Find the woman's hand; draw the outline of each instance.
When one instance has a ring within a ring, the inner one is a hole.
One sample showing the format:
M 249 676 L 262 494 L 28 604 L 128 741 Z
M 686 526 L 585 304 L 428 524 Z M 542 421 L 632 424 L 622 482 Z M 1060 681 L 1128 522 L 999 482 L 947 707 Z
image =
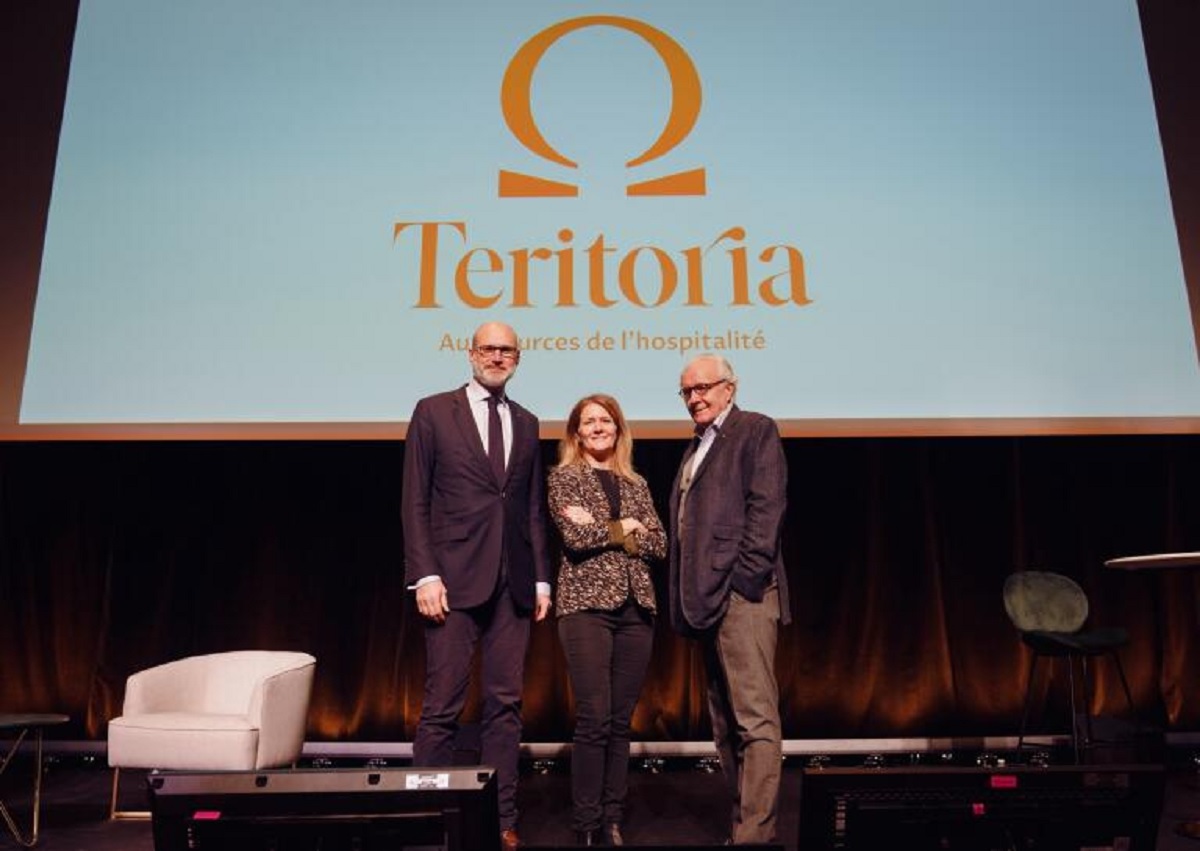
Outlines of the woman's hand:
M 623 532 L 627 536 L 634 532 L 644 535 L 647 531 L 643 523 L 635 518 L 627 517 L 621 518 L 620 522 Z

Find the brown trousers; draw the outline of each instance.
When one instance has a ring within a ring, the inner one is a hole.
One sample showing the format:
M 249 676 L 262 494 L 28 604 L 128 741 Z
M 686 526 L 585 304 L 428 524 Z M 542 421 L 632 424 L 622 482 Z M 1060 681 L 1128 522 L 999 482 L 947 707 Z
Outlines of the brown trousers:
M 703 641 L 708 683 L 708 699 L 714 735 L 722 769 L 732 800 L 731 838 L 734 844 L 770 843 L 776 840 L 776 825 L 782 766 L 782 749 L 778 686 L 774 666 L 780 616 L 778 590 L 772 587 L 758 604 L 732 593 L 728 610 L 720 623 Z

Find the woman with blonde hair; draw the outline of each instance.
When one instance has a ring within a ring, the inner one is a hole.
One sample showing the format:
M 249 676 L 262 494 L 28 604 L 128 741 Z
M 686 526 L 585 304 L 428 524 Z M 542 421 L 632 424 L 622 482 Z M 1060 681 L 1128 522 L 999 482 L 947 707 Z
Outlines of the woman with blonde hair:
M 651 652 L 656 604 L 649 563 L 666 557 L 666 535 L 644 479 L 635 472 L 632 462 L 632 439 L 619 404 L 610 395 L 592 394 L 575 403 L 559 446 L 559 460 L 548 476 L 549 511 L 561 537 L 562 549 L 557 591 L 558 629 L 574 694 L 576 715 L 572 760 L 573 827 L 580 845 L 623 845 L 620 827 L 626 800 L 631 718 L 641 690 Z

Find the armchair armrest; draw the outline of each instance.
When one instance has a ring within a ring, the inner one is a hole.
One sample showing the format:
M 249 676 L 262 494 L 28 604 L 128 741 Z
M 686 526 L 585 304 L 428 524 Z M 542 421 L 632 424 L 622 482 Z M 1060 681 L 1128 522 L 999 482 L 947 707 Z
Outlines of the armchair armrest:
M 302 748 L 307 725 L 308 709 L 315 667 L 315 659 L 304 664 L 267 676 L 258 684 L 252 697 L 249 715 L 251 722 L 260 730 L 256 768 L 268 768 L 286 765 L 296 760 Z

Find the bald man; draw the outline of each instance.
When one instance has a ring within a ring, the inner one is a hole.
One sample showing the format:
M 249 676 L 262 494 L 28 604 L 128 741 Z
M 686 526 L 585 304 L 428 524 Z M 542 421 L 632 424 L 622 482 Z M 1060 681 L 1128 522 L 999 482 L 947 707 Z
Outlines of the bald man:
M 516 796 L 521 720 L 523 668 L 532 621 L 543 621 L 550 609 L 550 572 L 543 501 L 544 482 L 536 417 L 507 397 L 505 390 L 520 361 L 517 333 L 504 323 L 488 322 L 476 329 L 469 354 L 473 378 L 463 387 L 419 400 L 410 421 L 405 455 L 402 506 L 407 581 L 424 621 L 427 670 L 423 705 L 413 746 L 415 766 L 450 766 L 453 761 L 453 742 L 467 694 L 473 653 L 478 645 L 482 654 L 482 763 L 496 767 L 502 846 L 506 851 L 518 847 Z

